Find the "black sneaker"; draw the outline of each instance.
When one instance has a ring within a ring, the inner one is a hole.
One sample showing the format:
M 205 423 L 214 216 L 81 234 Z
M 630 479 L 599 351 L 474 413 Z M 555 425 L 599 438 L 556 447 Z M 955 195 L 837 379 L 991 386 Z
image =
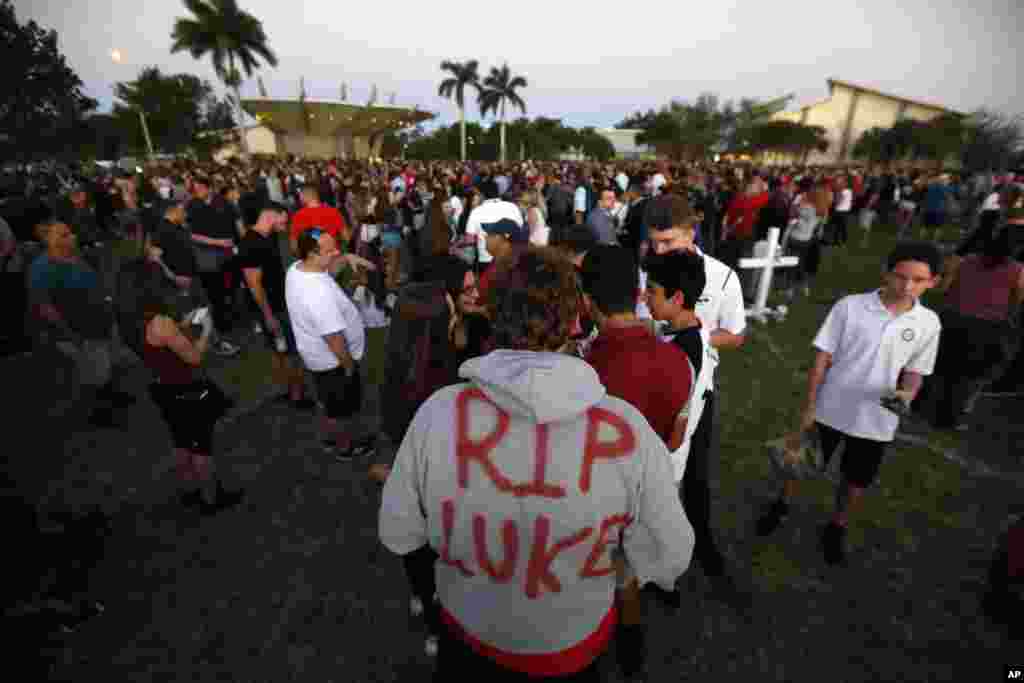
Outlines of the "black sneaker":
M 740 612 L 745 612 L 752 607 L 752 597 L 749 592 L 741 589 L 729 573 L 707 576 L 711 586 L 710 597 Z
M 183 507 L 189 508 L 202 506 L 203 501 L 201 492 L 199 489 L 195 489 L 179 494 L 179 500 Z
M 771 534 L 788 518 L 789 506 L 784 500 L 778 499 L 771 504 L 756 522 L 756 532 L 758 536 L 767 536 Z
M 824 526 L 821 533 L 821 545 L 826 563 L 830 565 L 840 565 L 845 564 L 846 559 L 845 550 L 845 542 L 846 528 L 838 525 L 833 521 Z
M 213 515 L 236 506 L 244 500 L 245 494 L 244 488 L 228 492 L 218 481 L 216 497 L 212 504 L 201 500 L 200 507 L 200 512 L 205 516 Z

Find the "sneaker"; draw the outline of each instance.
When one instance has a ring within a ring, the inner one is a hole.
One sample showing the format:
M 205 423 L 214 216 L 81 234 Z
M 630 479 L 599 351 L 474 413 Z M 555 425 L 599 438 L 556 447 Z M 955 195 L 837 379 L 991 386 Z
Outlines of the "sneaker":
M 329 450 L 325 445 L 325 452 L 331 453 L 337 462 L 349 462 L 355 459 L 361 458 L 373 452 L 374 448 L 372 444 L 355 442 L 348 449 L 340 451 L 335 443 Z
M 410 615 L 417 618 L 422 616 L 424 612 L 424 606 L 422 600 L 415 596 L 411 597 L 409 607 Z
M 179 494 L 179 500 L 182 505 L 187 508 L 201 506 L 203 502 L 201 491 L 199 489 L 195 489 Z
M 437 656 L 439 649 L 439 636 L 431 635 L 425 638 L 424 651 L 427 656 L 433 658 Z
M 834 522 L 830 522 L 822 528 L 821 537 L 821 544 L 825 560 L 830 565 L 844 565 L 846 560 L 844 543 L 847 530 Z
M 232 357 L 238 355 L 240 352 L 240 347 L 222 339 L 211 345 L 211 350 L 217 355 L 223 357 Z
M 711 586 L 708 596 L 740 612 L 744 612 L 752 607 L 752 597 L 749 592 L 741 589 L 729 573 L 707 576 Z
M 200 510 L 202 514 L 208 516 L 213 515 L 236 506 L 242 502 L 245 497 L 245 493 L 244 489 L 228 492 L 218 481 L 216 497 L 215 501 L 211 504 L 201 501 L 200 506 Z
M 979 396 L 992 397 L 1016 397 L 1024 395 L 1024 388 L 1011 386 L 1009 383 L 1000 382 L 998 381 L 993 383 L 980 392 Z
M 789 505 L 780 498 L 771 504 L 756 522 L 756 532 L 758 536 L 767 536 L 771 534 L 787 519 L 789 511 Z

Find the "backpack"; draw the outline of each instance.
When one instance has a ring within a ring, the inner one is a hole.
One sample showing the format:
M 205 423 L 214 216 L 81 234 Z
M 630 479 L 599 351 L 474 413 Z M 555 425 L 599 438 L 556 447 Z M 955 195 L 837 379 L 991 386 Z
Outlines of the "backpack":
M 422 403 L 439 389 L 457 381 L 457 367 L 454 349 L 448 335 L 450 313 L 443 281 L 412 282 L 401 288 L 393 310 L 388 339 L 386 373 L 381 397 L 382 405 L 387 407 L 382 418 L 382 429 L 396 445 L 400 443 L 409 424 Z

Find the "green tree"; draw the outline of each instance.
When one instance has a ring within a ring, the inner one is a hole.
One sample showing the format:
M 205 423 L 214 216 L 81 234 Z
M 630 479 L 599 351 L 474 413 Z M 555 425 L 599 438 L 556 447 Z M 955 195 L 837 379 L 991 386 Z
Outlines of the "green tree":
M 35 21 L 19 24 L 11 0 L 0 0 L 0 58 L 9 74 L 0 85 L 0 152 L 9 157 L 31 158 L 76 151 L 74 139 L 84 132 L 86 114 L 96 108 L 97 102 L 82 92 L 83 83 L 58 48 L 58 37 L 56 31 L 43 29 Z
M 657 152 L 678 160 L 689 160 L 706 159 L 723 141 L 729 119 L 728 111 L 722 108 L 716 95 L 709 93 L 702 93 L 693 104 L 677 100 L 672 101 L 658 112 L 650 126 L 637 136 L 637 143 L 652 146 Z
M 960 159 L 964 167 L 971 171 L 995 170 L 1000 171 L 1019 168 L 1024 164 L 1024 116 L 1020 115 L 1012 116 L 986 110 L 979 110 L 971 115 L 965 124 L 965 140 L 960 152 Z
M 737 104 L 727 103 L 722 107 L 721 113 L 723 129 L 720 147 L 722 151 L 737 152 L 745 152 L 756 151 L 752 147 L 755 128 L 770 122 L 772 116 L 784 110 L 795 95 L 787 95 L 764 101 L 753 98 L 741 98 Z
M 631 114 L 618 123 L 613 126 L 617 129 L 632 129 L 645 130 L 654 124 L 657 113 L 653 108 L 644 113 L 638 111 Z
M 267 44 L 267 38 L 260 21 L 238 7 L 236 0 L 184 0 L 185 7 L 194 18 L 178 18 L 173 27 L 171 52 L 188 51 L 195 60 L 210 55 L 216 74 L 234 93 L 235 103 L 239 107 L 238 132 L 243 156 L 248 154 L 244 133 L 241 129 L 243 118 L 241 110 L 240 86 L 243 72 L 247 78 L 259 67 L 261 60 L 272 66 L 277 66 L 277 58 Z
M 829 146 L 825 128 L 818 126 L 810 126 L 790 121 L 774 120 L 758 124 L 747 130 L 748 150 L 758 153 L 769 152 L 779 152 L 801 157 L 806 164 L 806 156 L 812 151 L 826 152 Z
M 130 137 L 138 149 L 142 149 L 143 133 L 138 115 L 139 110 L 145 113 L 151 139 L 156 149 L 168 153 L 177 153 L 183 151 L 204 127 L 204 106 L 213 93 L 210 83 L 190 74 L 163 74 L 157 66 L 144 68 L 134 81 L 116 83 L 114 89 L 117 100 L 113 108 L 113 115 L 123 129 L 130 132 Z
M 578 147 L 583 154 L 588 158 L 602 162 L 606 162 L 614 157 L 616 153 L 613 144 L 605 137 L 601 135 L 592 127 L 584 127 L 578 131 Z
M 483 81 L 484 87 L 481 91 L 478 98 L 481 115 L 486 116 L 489 112 L 500 113 L 500 160 L 503 164 L 506 159 L 505 131 L 506 104 L 519 109 L 524 115 L 526 111 L 526 104 L 516 90 L 529 86 L 527 80 L 521 76 L 512 76 L 507 63 L 500 68 L 492 67 L 490 73 Z
M 470 60 L 465 63 L 445 60 L 440 64 L 442 72 L 450 73 L 451 77 L 445 79 L 439 84 L 438 95 L 450 99 L 454 99 L 457 107 L 460 132 L 460 159 L 465 162 L 466 156 L 465 91 L 467 86 L 474 87 L 479 94 L 481 88 L 478 70 L 479 64 L 477 60 Z

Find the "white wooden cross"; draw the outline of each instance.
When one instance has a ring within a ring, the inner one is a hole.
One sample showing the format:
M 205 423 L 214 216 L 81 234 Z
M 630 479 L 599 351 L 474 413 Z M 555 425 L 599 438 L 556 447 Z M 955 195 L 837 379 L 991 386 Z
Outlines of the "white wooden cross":
M 741 269 L 757 269 L 761 270 L 756 298 L 753 307 L 746 311 L 747 317 L 764 323 L 768 317 L 783 317 L 786 311 L 784 308 L 772 309 L 767 306 L 767 300 L 771 285 L 773 273 L 776 268 L 796 266 L 799 262 L 798 256 L 779 256 L 780 248 L 779 242 L 780 228 L 774 227 L 769 229 L 766 242 L 759 242 L 755 247 L 755 254 L 753 258 L 741 258 L 738 264 Z M 757 247 L 764 248 L 764 254 L 758 254 L 762 250 Z

